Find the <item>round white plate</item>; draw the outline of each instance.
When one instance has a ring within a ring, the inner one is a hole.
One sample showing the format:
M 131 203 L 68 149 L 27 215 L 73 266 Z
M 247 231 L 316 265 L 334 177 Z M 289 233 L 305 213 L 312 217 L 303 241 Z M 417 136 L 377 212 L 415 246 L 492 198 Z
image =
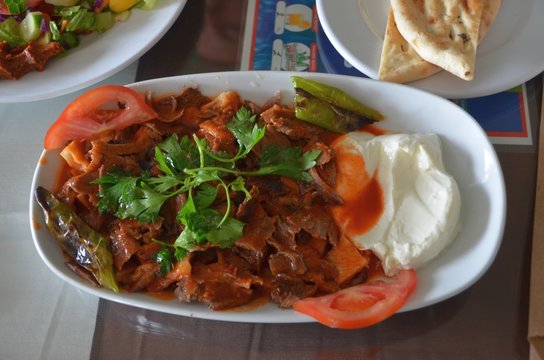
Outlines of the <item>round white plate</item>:
M 433 132 L 439 134 L 442 140 L 445 166 L 458 182 L 462 198 L 462 230 L 455 242 L 434 260 L 418 271 L 418 287 L 402 310 L 407 311 L 430 305 L 450 297 L 464 290 L 480 278 L 493 261 L 501 242 L 505 219 L 505 189 L 501 169 L 495 152 L 486 135 L 471 116 L 448 100 L 407 86 L 354 77 L 326 74 L 312 73 L 302 75 L 343 89 L 365 103 L 381 111 L 387 118 L 379 125 L 387 129 L 406 132 Z M 51 189 L 54 185 L 61 160 L 57 151 L 46 151 L 37 165 L 32 184 L 29 208 L 31 229 L 35 245 L 41 257 L 53 272 L 71 284 L 85 291 L 110 300 L 163 312 L 202 318 L 232 321 L 284 323 L 314 321 L 308 317 L 290 310 L 281 310 L 274 303 L 246 312 L 234 311 L 214 312 L 202 305 L 159 300 L 142 293 L 116 293 L 92 287 L 64 266 L 64 258 L 59 247 L 45 226 L 43 213 L 33 196 L 34 190 L 38 185 Z M 288 103 L 293 100 L 293 90 L 289 72 L 228 72 L 189 75 L 158 79 L 134 84 L 130 86 L 140 92 L 151 91 L 157 95 L 178 92 L 183 88 L 198 86 L 205 95 L 215 95 L 224 90 L 237 90 L 243 98 L 262 104 L 277 91 L 281 91 L 283 102 Z M 439 122 L 435 114 L 440 114 Z
M 542 19 L 544 12 L 544 0 L 529 0 L 513 1 L 503 0 L 501 8 L 495 22 L 478 47 L 474 80 L 466 81 L 444 71 L 427 78 L 409 83 L 408 85 L 450 98 L 468 98 L 488 95 L 509 89 L 530 80 L 544 70 L 544 41 Z M 325 33 L 338 52 L 353 66 L 371 78 L 377 78 L 389 5 L 389 1 L 381 0 L 345 0 L 339 1 L 317 0 L 318 16 Z
M 147 11 L 138 9 L 132 10 L 130 16 L 126 21 L 117 23 L 114 27 L 102 34 L 91 34 L 87 36 L 82 36 L 80 45 L 69 51 L 64 55 L 53 59 L 46 65 L 45 71 L 28 73 L 19 80 L 0 80 L 0 102 L 6 103 L 36 101 L 55 97 L 79 90 L 96 83 L 121 70 L 137 59 L 153 46 L 167 31 L 173 24 L 178 17 L 185 5 L 187 0 L 160 0 L 153 9 Z

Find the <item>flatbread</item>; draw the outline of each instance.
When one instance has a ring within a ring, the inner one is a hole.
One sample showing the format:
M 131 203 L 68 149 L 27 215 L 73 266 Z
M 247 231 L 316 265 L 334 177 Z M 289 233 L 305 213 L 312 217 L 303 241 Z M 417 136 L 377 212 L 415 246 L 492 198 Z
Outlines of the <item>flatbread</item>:
M 427 77 L 436 73 L 443 69 L 426 61 L 418 55 L 414 48 L 409 44 L 399 32 L 395 22 L 393 11 L 390 9 L 388 17 L 381 56 L 378 74 L 378 78 L 381 80 L 400 83 L 406 83 Z
M 442 70 L 440 67 L 430 63 L 421 58 L 415 50 L 404 38 L 400 33 L 396 25 L 392 9 L 390 9 L 387 22 L 378 75 L 379 79 L 392 82 L 405 83 L 424 78 L 434 74 Z M 479 43 L 487 33 L 497 16 L 501 5 L 501 0 L 486 0 L 482 12 L 479 33 Z
M 400 33 L 422 58 L 431 63 L 436 65 L 465 80 L 472 80 L 474 75 L 474 69 L 480 24 L 485 0 L 391 0 L 391 6 L 396 24 Z

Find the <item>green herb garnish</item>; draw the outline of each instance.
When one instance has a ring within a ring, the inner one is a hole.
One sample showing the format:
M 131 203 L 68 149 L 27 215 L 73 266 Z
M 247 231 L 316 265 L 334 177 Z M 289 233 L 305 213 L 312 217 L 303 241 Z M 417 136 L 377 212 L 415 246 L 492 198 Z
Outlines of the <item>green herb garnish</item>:
M 153 177 L 146 173 L 137 176 L 116 171 L 111 172 L 94 181 L 100 185 L 98 208 L 101 213 L 109 212 L 122 219 L 132 218 L 144 223 L 156 221 L 163 203 L 172 197 L 183 193 L 187 193 L 187 201 L 176 218 L 184 225 L 184 229 L 172 245 L 161 242 L 165 247 L 157 254 L 156 262 L 161 264 L 161 274 L 170 271 L 173 259 L 169 247 L 175 249 L 174 256 L 178 261 L 192 249 L 208 242 L 223 248 L 231 247 L 235 240 L 242 236 L 244 223 L 230 216 L 231 202 L 230 191 L 242 191 L 247 199 L 251 197 L 243 179 L 248 176 L 281 175 L 304 181 L 312 181 L 308 171 L 315 165 L 321 151 L 304 152 L 298 147 L 265 146 L 262 150 L 259 168 L 255 170 L 245 171 L 236 168 L 236 162 L 246 157 L 265 135 L 265 127 L 258 124 L 256 116 L 245 108 L 241 108 L 227 125 L 239 144 L 238 152 L 232 157 L 223 153 L 213 152 L 205 140 L 193 135 L 192 139 L 186 136 L 180 139 L 174 134 L 155 147 L 155 162 L 163 174 Z M 226 208 L 223 213 L 211 207 L 215 201 L 220 190 L 225 193 Z
M 156 254 L 155 260 L 159 265 L 160 263 L 160 270 L 159 270 L 162 276 L 165 276 L 171 270 L 172 266 L 173 258 L 172 260 L 172 255 L 168 248 L 164 247 Z

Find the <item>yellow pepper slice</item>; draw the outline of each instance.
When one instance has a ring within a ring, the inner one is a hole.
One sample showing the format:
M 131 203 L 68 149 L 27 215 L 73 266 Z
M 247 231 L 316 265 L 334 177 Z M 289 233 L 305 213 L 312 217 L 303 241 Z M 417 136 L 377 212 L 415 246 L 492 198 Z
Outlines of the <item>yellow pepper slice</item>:
M 139 2 L 139 0 L 110 0 L 109 3 L 109 8 L 114 12 L 119 13 L 128 10 Z

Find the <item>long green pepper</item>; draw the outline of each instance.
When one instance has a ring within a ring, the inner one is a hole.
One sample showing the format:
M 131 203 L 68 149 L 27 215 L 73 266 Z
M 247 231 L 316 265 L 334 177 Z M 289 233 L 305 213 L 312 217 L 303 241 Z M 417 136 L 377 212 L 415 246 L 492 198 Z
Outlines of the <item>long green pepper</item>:
M 306 121 L 318 126 L 337 133 L 344 133 L 358 129 L 364 126 L 384 119 L 383 115 L 377 111 L 361 103 L 343 91 L 335 87 L 308 79 L 297 76 L 292 76 L 291 79 L 295 89 L 295 114 L 298 119 Z
M 100 285 L 115 292 L 120 291 L 114 275 L 112 255 L 109 249 L 109 242 L 106 238 L 86 224 L 68 205 L 58 200 L 51 192 L 40 186 L 35 189 L 35 196 L 37 201 L 44 211 L 46 224 L 52 234 L 56 239 L 65 253 L 69 255 L 78 265 L 91 272 Z

